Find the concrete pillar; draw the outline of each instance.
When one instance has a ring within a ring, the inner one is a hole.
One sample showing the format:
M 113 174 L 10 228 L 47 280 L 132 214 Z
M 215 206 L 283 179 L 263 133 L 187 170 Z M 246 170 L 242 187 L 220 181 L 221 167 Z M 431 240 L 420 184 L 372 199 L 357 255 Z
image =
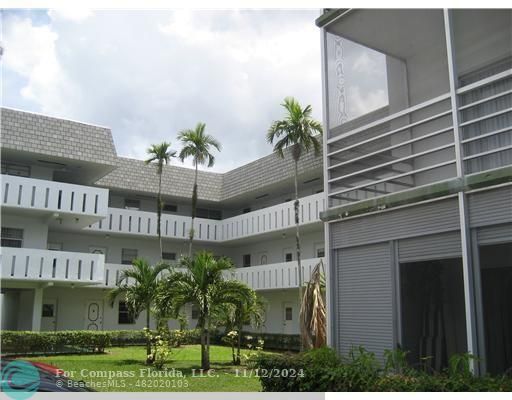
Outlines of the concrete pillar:
M 42 308 L 43 300 L 43 288 L 35 288 L 34 291 L 33 304 L 32 311 L 33 309 L 32 316 L 32 323 L 31 325 L 32 331 L 40 331 L 41 329 Z

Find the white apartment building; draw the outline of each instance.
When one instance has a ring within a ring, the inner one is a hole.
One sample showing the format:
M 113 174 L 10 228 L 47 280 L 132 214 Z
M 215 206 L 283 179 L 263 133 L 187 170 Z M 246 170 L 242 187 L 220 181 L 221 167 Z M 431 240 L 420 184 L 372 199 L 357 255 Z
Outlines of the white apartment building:
M 2 160 L 1 191 L 2 241 L 1 278 L 2 330 L 42 330 L 93 329 L 97 330 L 140 329 L 144 326 L 145 314 L 132 321 L 121 298 L 112 308 L 105 296 L 116 284 L 120 274 L 137 256 L 155 264 L 160 258 L 157 233 L 156 195 L 158 188 L 157 168 L 140 160 L 118 157 L 108 128 L 5 108 L 1 108 Z M 271 154 L 227 173 L 199 172 L 197 217 L 195 224 L 194 250 L 206 249 L 231 258 L 236 266 L 235 277 L 256 290 L 267 302 L 266 322 L 261 332 L 298 334 L 298 289 L 293 206 L 293 167 L 291 158 L 280 159 Z M 162 190 L 164 203 L 161 227 L 163 239 L 163 259 L 172 263 L 188 252 L 193 171 L 175 163 L 164 168 Z M 306 282 L 312 268 L 324 254 L 324 230 L 319 215 L 324 209 L 322 157 L 304 156 L 300 167 L 300 214 L 304 278 Z M 195 327 L 195 310 L 188 308 L 189 327 Z
M 324 106 L 324 173 L 327 208 L 321 217 L 325 221 L 328 273 L 329 342 L 343 354 L 359 344 L 381 357 L 386 349 L 401 348 L 409 352 L 409 361 L 414 365 L 426 362 L 430 368 L 441 369 L 452 354 L 470 352 L 481 360 L 473 366 L 481 372 L 504 372 L 512 366 L 512 10 L 457 10 L 416 9 L 412 10 L 339 9 L 326 11 L 317 21 L 322 34 Z

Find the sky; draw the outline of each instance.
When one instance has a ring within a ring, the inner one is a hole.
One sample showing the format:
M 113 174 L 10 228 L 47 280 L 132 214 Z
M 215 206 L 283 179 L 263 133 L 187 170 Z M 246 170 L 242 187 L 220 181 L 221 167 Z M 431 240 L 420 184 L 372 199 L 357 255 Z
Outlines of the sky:
M 170 141 L 174 149 L 180 149 L 175 137 L 179 131 L 194 127 L 199 122 L 206 123 L 207 132 L 218 139 L 223 147 L 212 170 L 222 173 L 270 153 L 272 148 L 264 139 L 271 122 L 283 117 L 283 110 L 280 105 L 286 96 L 294 96 L 303 105 L 312 104 L 314 118 L 322 121 L 322 105 L 320 33 L 314 22 L 320 10 L 168 10 L 164 11 L 118 10 L 74 10 L 4 10 L 2 16 L 2 43 L 4 48 L 2 78 L 3 105 L 9 107 L 110 127 L 118 155 L 142 159 L 149 144 Z M 354 100 L 358 113 L 365 110 L 365 94 L 373 107 L 383 102 L 379 89 L 362 95 L 356 86 Z M 348 67 L 347 72 L 366 66 L 368 71 L 373 67 L 362 57 L 356 56 Z

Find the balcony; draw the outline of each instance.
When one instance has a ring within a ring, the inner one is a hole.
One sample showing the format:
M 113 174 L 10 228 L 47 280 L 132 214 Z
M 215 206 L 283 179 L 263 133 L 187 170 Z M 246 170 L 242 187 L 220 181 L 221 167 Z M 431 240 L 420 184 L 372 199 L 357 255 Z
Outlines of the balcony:
M 281 289 L 298 288 L 297 261 L 280 263 L 241 268 L 237 268 L 232 272 L 226 275 L 226 277 L 238 280 L 246 284 L 254 290 L 266 290 Z M 105 264 L 105 274 L 100 286 L 112 288 L 116 286 L 119 281 L 122 271 L 131 267 L 129 265 L 113 264 Z M 323 258 L 315 258 L 311 259 L 302 260 L 303 282 L 308 282 L 311 276 L 311 272 L 316 265 Z M 127 284 L 131 284 L 130 279 Z
M 447 180 L 457 176 L 457 155 L 450 93 L 442 95 L 401 111 L 358 126 L 352 120 L 347 131 L 342 124 L 331 132 L 331 137 L 327 139 L 327 161 L 329 207 L 349 204 Z M 512 162 L 512 109 L 510 105 L 512 89 L 512 68 L 459 88 L 456 93 L 458 100 L 458 127 L 461 138 L 461 161 L 466 175 L 502 167 Z
M 37 179 L 6 175 L 2 175 L 2 208 L 8 210 L 21 210 L 41 215 L 54 215 L 53 223 L 61 225 L 67 225 L 71 227 L 82 228 L 107 216 L 108 198 L 108 190 L 99 188 Z
M 237 268 L 233 273 L 233 278 L 246 284 L 254 290 L 266 290 L 281 289 L 298 288 L 298 269 L 296 261 L 264 265 L 242 268 Z M 311 276 L 312 271 L 321 258 L 310 259 L 302 260 L 302 272 L 303 282 L 308 282 Z
M 2 247 L 1 263 L 2 281 L 43 282 L 50 282 L 61 284 L 94 285 L 102 282 L 104 275 L 104 255 L 96 254 L 55 251 L 37 249 Z
M 215 220 L 196 218 L 194 224 L 196 241 L 221 242 L 235 240 L 266 233 L 295 227 L 293 201 L 277 205 L 219 221 Z M 112 208 L 108 208 L 107 218 L 91 225 L 87 229 L 109 233 L 137 235 L 155 237 L 157 236 L 157 213 L 151 212 Z M 163 238 L 188 239 L 191 223 L 191 217 L 185 216 L 163 214 L 161 222 L 161 232 Z M 299 218 L 301 226 L 321 221 L 318 214 L 324 210 L 324 201 L 323 192 L 300 199 L 300 211 Z

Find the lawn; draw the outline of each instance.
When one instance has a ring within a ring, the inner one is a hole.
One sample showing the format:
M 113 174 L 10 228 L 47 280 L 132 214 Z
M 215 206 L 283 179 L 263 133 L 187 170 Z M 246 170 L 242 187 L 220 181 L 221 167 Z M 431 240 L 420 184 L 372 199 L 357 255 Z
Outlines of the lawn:
M 191 345 L 172 349 L 171 359 L 167 366 L 167 376 L 154 368 L 146 366 L 143 361 L 146 356 L 145 347 L 139 346 L 110 348 L 106 354 L 61 355 L 25 358 L 29 360 L 42 362 L 56 366 L 63 370 L 75 381 L 83 380 L 90 387 L 100 391 L 165 391 L 177 392 L 186 391 L 203 391 L 207 392 L 218 391 L 261 391 L 261 386 L 258 378 L 250 375 L 252 371 L 243 366 L 231 366 L 231 349 L 223 346 L 211 346 L 210 352 L 211 362 L 211 369 L 208 376 L 200 374 L 200 345 Z

